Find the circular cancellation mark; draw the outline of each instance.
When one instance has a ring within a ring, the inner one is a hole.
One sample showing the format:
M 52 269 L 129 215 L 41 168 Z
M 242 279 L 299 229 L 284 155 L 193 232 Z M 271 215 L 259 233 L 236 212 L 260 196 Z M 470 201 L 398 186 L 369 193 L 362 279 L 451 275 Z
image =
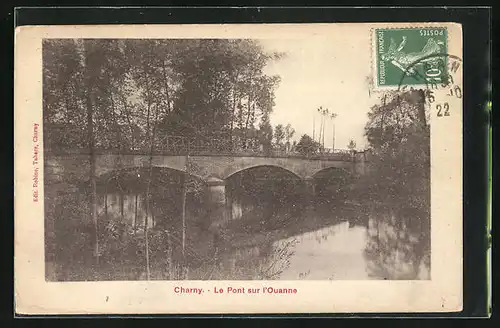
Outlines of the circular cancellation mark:
M 462 63 L 462 59 L 457 56 L 443 53 L 438 54 L 434 54 L 423 57 L 413 62 L 404 70 L 399 83 L 397 91 L 402 92 L 419 89 L 417 86 L 424 86 L 428 90 L 450 87 L 452 87 L 452 93 L 456 90 L 455 94 L 461 96 L 461 88 L 457 85 L 453 86 L 455 83 L 455 79 L 452 73 L 456 73 Z M 417 81 L 417 83 L 404 83 L 408 79 L 413 79 L 413 81 Z M 417 68 L 422 68 L 421 70 Z

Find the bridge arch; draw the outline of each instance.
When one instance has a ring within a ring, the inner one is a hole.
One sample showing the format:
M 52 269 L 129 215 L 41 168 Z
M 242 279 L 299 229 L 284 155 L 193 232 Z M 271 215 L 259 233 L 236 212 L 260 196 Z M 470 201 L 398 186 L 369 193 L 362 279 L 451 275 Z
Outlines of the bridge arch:
M 128 155 L 106 154 L 99 154 L 96 158 L 96 175 L 99 176 L 107 173 L 111 171 L 129 169 L 142 169 L 149 168 L 150 162 L 150 157 L 147 155 Z M 170 156 L 154 155 L 150 164 L 155 168 L 165 168 L 179 171 L 186 172 L 186 156 Z M 191 175 L 203 178 L 195 172 L 190 173 Z
M 309 178 L 313 179 L 317 178 L 322 174 L 324 174 L 328 172 L 328 171 L 337 172 L 344 175 L 344 174 L 348 176 L 353 174 L 351 173 L 353 173 L 351 168 L 348 168 L 336 166 L 331 166 L 322 168 L 319 169 L 314 171 Z
M 311 177 L 310 182 L 313 186 L 315 195 L 320 203 L 329 203 L 333 201 L 345 199 L 347 196 L 355 177 L 353 170 L 345 167 L 329 166 L 315 171 Z
M 301 181 L 305 178 L 299 174 L 301 173 L 296 172 L 292 169 L 283 165 L 273 164 L 262 164 L 258 163 L 260 164 L 251 164 L 234 168 L 232 168 L 223 174 L 225 175 L 221 178 L 225 180 L 229 179 L 235 175 L 244 171 L 253 169 L 258 168 L 265 167 L 278 169 L 286 172 L 296 177 L 296 178 Z
M 149 172 L 149 167 L 137 166 L 136 167 L 116 168 L 111 170 L 101 171 L 100 174 L 96 175 L 98 188 L 99 190 L 104 191 L 116 184 L 115 188 L 124 189 L 123 186 L 133 184 L 137 188 L 144 187 L 147 181 Z M 158 176 L 167 176 L 165 173 L 169 171 L 179 176 L 185 174 L 186 172 L 178 169 L 162 166 L 153 166 L 153 174 L 152 181 L 153 185 L 162 185 L 166 181 L 160 178 L 158 181 Z M 201 183 L 206 184 L 206 180 L 201 176 L 194 174 L 188 174 L 188 175 Z
M 101 169 L 96 171 L 96 178 L 101 179 L 102 177 L 106 177 L 115 175 L 118 173 L 124 173 L 136 171 L 145 171 L 149 170 L 149 165 L 126 165 L 128 166 L 112 167 L 105 167 Z M 179 173 L 186 173 L 191 176 L 204 181 L 206 180 L 206 177 L 201 175 L 196 172 L 188 172 L 184 169 L 174 166 L 165 165 L 165 164 L 160 165 L 153 163 L 153 170 L 168 170 Z

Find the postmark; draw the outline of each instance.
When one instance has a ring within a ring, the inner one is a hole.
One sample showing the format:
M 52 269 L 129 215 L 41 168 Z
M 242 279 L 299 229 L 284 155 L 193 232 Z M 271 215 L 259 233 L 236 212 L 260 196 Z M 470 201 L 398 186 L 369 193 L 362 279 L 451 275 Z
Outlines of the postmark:
M 457 56 L 449 54 L 436 54 L 424 57 L 410 64 L 401 74 L 398 85 L 398 91 L 403 92 L 409 89 L 419 87 L 424 87 L 429 90 L 451 87 L 450 95 L 460 97 L 462 90 L 458 90 L 459 86 L 455 77 L 462 64 L 462 59 Z M 414 68 L 421 67 L 425 73 L 420 72 Z
M 403 83 L 414 86 L 421 85 L 425 82 L 411 77 L 416 76 L 425 76 L 427 81 L 431 81 L 438 83 L 444 80 L 447 76 L 446 65 L 446 58 L 443 66 L 443 60 L 439 60 L 439 55 L 448 53 L 448 32 L 446 28 L 442 27 L 425 27 L 420 28 L 407 28 L 395 29 L 391 28 L 381 29 L 375 29 L 375 42 L 376 46 L 375 53 L 376 58 L 375 62 L 374 79 L 378 87 L 385 88 L 394 88 Z M 401 81 L 402 73 L 408 79 Z
M 400 77 L 397 92 L 399 94 L 419 89 L 424 91 L 424 100 L 437 117 L 443 117 L 450 116 L 450 110 L 453 106 L 461 103 L 463 95 L 460 74 L 461 73 L 462 59 L 457 56 L 449 54 L 437 54 L 424 57 L 410 64 Z M 428 71 L 436 72 L 436 76 L 429 76 Z M 422 67 L 424 73 L 418 71 L 414 67 Z

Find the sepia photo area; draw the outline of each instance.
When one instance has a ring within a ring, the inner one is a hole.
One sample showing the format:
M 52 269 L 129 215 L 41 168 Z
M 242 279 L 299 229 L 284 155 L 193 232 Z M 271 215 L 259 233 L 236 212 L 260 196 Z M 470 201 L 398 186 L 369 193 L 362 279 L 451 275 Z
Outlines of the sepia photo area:
M 320 38 L 289 39 L 213 38 L 144 39 L 128 38 L 50 38 L 42 41 L 43 89 L 43 135 L 45 280 L 50 282 L 170 280 L 431 280 L 430 147 L 429 109 L 424 89 L 374 91 L 372 65 L 358 65 L 371 62 L 371 44 L 359 42 L 326 42 Z

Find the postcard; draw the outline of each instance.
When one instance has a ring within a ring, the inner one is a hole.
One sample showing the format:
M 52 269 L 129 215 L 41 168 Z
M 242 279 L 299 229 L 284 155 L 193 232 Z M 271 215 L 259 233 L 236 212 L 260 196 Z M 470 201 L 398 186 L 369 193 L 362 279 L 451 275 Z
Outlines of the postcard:
M 15 302 L 16 314 L 232 314 L 450 312 L 462 310 L 462 102 L 462 25 L 455 23 L 383 23 L 152 25 L 22 26 L 15 31 Z

